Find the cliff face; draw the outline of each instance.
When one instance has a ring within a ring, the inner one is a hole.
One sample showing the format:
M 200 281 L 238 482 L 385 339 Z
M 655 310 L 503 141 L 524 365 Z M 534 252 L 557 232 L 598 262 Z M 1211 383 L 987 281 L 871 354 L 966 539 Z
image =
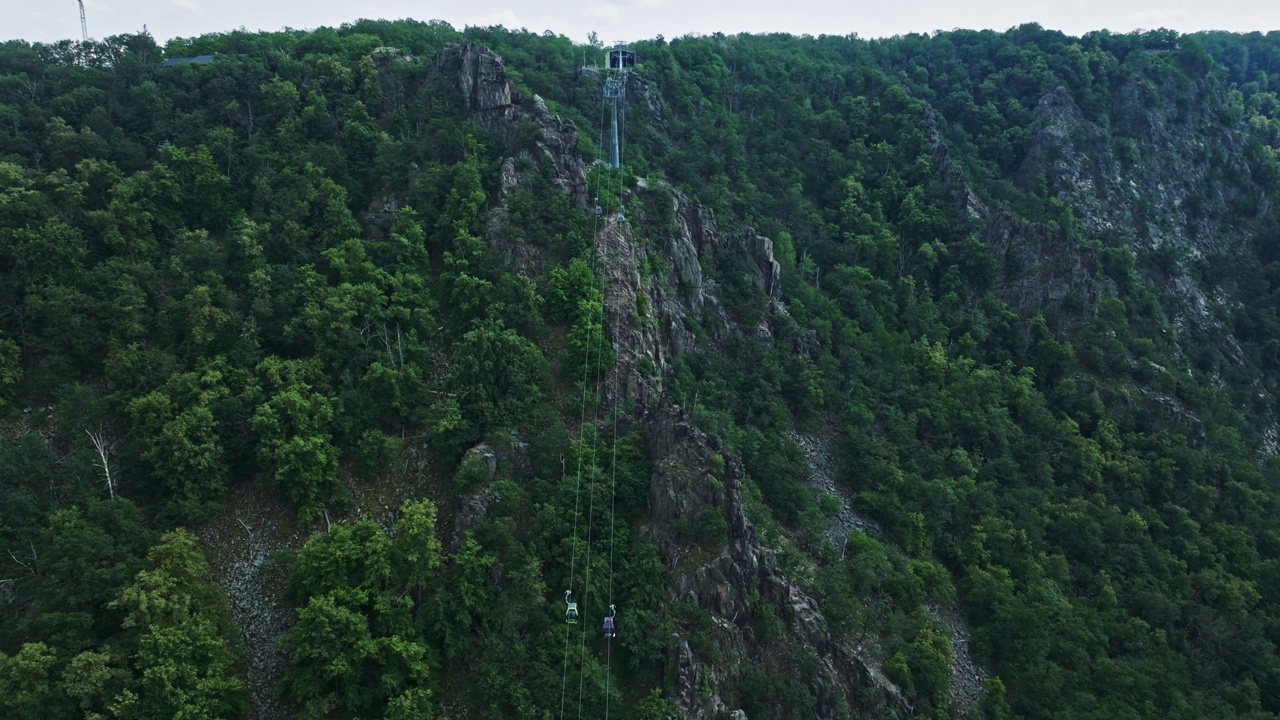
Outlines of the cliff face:
M 637 419 L 656 467 L 649 489 L 649 523 L 645 530 L 658 544 L 665 564 L 673 570 L 671 600 L 693 602 L 712 615 L 719 662 L 701 656 L 679 632 L 669 638 L 668 664 L 676 689 L 673 697 L 685 718 L 746 717 L 726 703 L 726 690 L 738 681 L 743 661 L 759 664 L 776 673 L 794 674 L 807 658 L 818 670 L 800 679 L 811 689 L 820 717 L 833 717 L 856 703 L 850 699 L 870 692 L 874 710 L 889 715 L 908 711 L 902 693 L 857 649 L 834 643 L 817 602 L 786 577 L 773 550 L 763 545 L 746 513 L 743 497 L 744 467 L 714 437 L 694 428 L 683 408 L 670 406 L 664 395 L 661 379 L 673 359 L 704 341 L 715 347 L 734 323 L 725 311 L 715 282 L 705 278 L 701 267 L 723 251 L 752 257 L 753 281 L 770 299 L 770 315 L 782 315 L 780 268 L 772 253 L 772 241 L 751 231 L 735 238 L 719 232 L 709 214 L 677 191 L 663 187 L 671 196 L 675 221 L 658 244 L 672 264 L 670 276 L 643 278 L 639 268 L 640 249 L 629 225 L 610 225 L 599 234 L 597 250 L 605 286 L 606 306 L 621 384 L 613 402 L 636 401 L 641 410 Z M 762 612 L 783 621 L 786 639 L 765 647 L 752 629 Z M 727 528 L 723 537 L 708 540 L 702 531 L 718 525 Z M 690 329 L 689 319 L 697 320 L 706 340 Z M 764 319 L 759 330 L 767 334 L 771 319 Z
M 1072 295 L 1091 305 L 1109 288 L 1109 283 L 1099 275 L 1095 250 L 1044 224 L 1025 221 L 1004 209 L 993 209 L 981 199 L 968 182 L 963 171 L 954 164 L 939 130 L 937 118 L 933 110 L 926 106 L 925 116 L 935 167 L 946 188 L 950 201 L 976 223 L 979 235 L 993 251 L 1002 271 L 998 292 L 1005 301 L 1018 307 L 1041 308 L 1058 303 Z
M 1160 84 L 1136 75 L 1114 92 L 1111 110 L 1103 119 L 1090 119 L 1063 87 L 1042 96 L 1034 111 L 1033 136 L 1025 156 L 1012 179 L 1021 186 L 1041 186 L 1070 213 L 1055 227 L 1026 221 L 983 200 L 952 161 L 932 109 L 925 110 L 935 164 L 953 203 L 972 218 L 1004 267 L 1001 295 L 1017 306 L 1039 308 L 1073 296 L 1089 305 L 1116 288 L 1099 269 L 1095 246 L 1123 246 L 1139 253 L 1174 247 L 1192 258 L 1238 249 L 1247 239 L 1240 217 L 1263 217 L 1269 210 L 1268 199 L 1251 178 L 1243 129 L 1229 120 L 1225 87 L 1212 78 L 1192 82 L 1166 79 Z M 1214 293 L 1186 281 L 1185 273 L 1179 271 L 1154 279 L 1187 302 L 1179 321 L 1212 322 L 1204 311 Z
M 670 602 L 693 602 L 710 616 L 714 653 L 678 632 L 667 639 L 669 692 L 682 716 L 693 718 L 745 717 L 734 705 L 735 687 L 747 662 L 774 674 L 791 674 L 810 691 L 819 717 L 835 717 L 855 707 L 881 716 L 910 715 L 910 705 L 865 649 L 834 641 L 818 603 L 784 572 L 774 551 L 761 542 L 746 511 L 743 496 L 744 467 L 713 437 L 693 427 L 685 410 L 670 403 L 662 382 L 676 358 L 695 349 L 720 350 L 734 331 L 773 337 L 772 324 L 787 313 L 773 241 L 750 230 L 738 234 L 722 232 L 711 213 L 668 184 L 641 182 L 621 196 L 629 220 L 607 217 L 597 224 L 593 259 L 603 287 L 609 337 L 617 354 L 616 378 L 600 388 L 607 404 L 636 407 L 628 422 L 641 430 L 655 469 L 650 482 L 646 533 L 656 544 L 671 575 Z M 1064 90 L 1047 94 L 1036 108 L 1035 134 L 1016 180 L 1042 184 L 1069 212 L 1058 225 L 1029 222 L 981 198 L 951 159 L 932 110 L 926 110 L 934 164 L 952 200 L 972 220 L 1002 266 L 999 294 L 1017 307 L 1043 308 L 1075 297 L 1087 308 L 1117 289 L 1101 271 L 1095 248 L 1120 241 L 1142 252 L 1173 244 L 1196 256 L 1229 249 L 1245 238 L 1228 220 L 1240 204 L 1266 205 L 1235 158 L 1243 140 L 1208 110 L 1152 101 L 1151 87 L 1137 79 L 1117 93 L 1117 106 L 1106 124 L 1090 120 Z M 520 270 L 533 276 L 544 268 L 543 251 L 502 235 L 503 202 L 525 182 L 517 168 L 530 159 L 586 213 L 588 209 L 587 166 L 577 151 L 577 128 L 550 113 L 538 96 L 524 97 L 512 88 L 499 57 L 477 45 L 465 44 L 444 49 L 434 62 L 436 71 L 458 86 L 473 120 L 501 137 L 515 138 L 519 125 L 536 128 L 520 152 L 501 163 L 501 192 L 487 238 Z M 709 269 L 731 254 L 769 305 L 757 328 L 738 328 Z M 984 672 L 968 658 L 964 618 L 951 608 L 931 607 L 930 612 L 950 627 L 959 645 L 952 692 L 956 708 L 972 707 L 981 697 Z M 1179 323 L 1203 322 L 1210 300 L 1182 274 L 1163 279 L 1188 301 Z M 664 111 L 661 99 L 638 77 L 627 100 L 660 125 Z M 784 638 L 765 644 L 754 629 L 765 613 L 782 623 Z M 1213 108 L 1221 89 L 1205 83 L 1195 86 L 1205 107 Z M 485 508 L 462 503 L 457 528 Z M 598 73 L 583 70 L 578 79 L 594 86 L 601 82 Z M 850 529 L 867 525 L 857 516 Z
M 1019 173 L 1021 181 L 1031 183 L 1043 178 L 1052 194 L 1072 210 L 1076 232 L 1082 241 L 1128 248 L 1140 258 L 1158 252 L 1177 259 L 1143 279 L 1162 288 L 1174 304 L 1167 318 L 1177 331 L 1173 343 L 1189 356 L 1181 336 L 1191 333 L 1214 335 L 1230 361 L 1241 365 L 1244 357 L 1229 327 L 1213 311 L 1215 306 L 1237 303 L 1230 283 L 1215 287 L 1193 279 L 1190 264 L 1216 256 L 1240 252 L 1250 240 L 1248 222 L 1265 216 L 1270 210 L 1268 198 L 1251 176 L 1243 127 L 1231 121 L 1225 87 L 1212 77 L 1189 83 L 1167 79 L 1160 84 L 1136 75 L 1118 89 L 1106 124 L 1090 121 L 1062 88 L 1043 97 L 1036 109 L 1036 136 Z M 1056 253 L 1056 262 L 1070 262 L 1068 253 Z
M 1143 77 L 1133 77 L 1116 91 L 1111 114 L 1101 123 L 1089 120 L 1067 92 L 1060 88 L 1042 97 L 1035 111 L 1035 137 L 1018 173 L 1019 181 L 1030 183 L 1045 179 L 1052 195 L 1070 204 L 1077 219 L 1077 230 L 1084 238 L 1121 240 L 1141 249 L 1154 249 L 1173 243 L 1195 256 L 1234 249 L 1243 238 L 1238 219 L 1267 213 L 1266 196 L 1252 183 L 1243 132 L 1227 119 L 1225 89 L 1213 79 L 1179 83 L 1169 79 L 1158 85 Z
M 637 218 L 646 228 L 665 227 L 647 248 L 636 236 L 631 225 L 609 221 L 597 237 L 597 269 L 605 280 L 604 291 L 608 323 L 618 355 L 623 385 L 619 393 L 621 400 L 635 400 L 650 405 L 662 402 L 661 377 L 670 370 L 672 361 L 704 341 L 717 349 L 734 324 L 721 299 L 719 282 L 708 278 L 703 268 L 712 264 L 717 256 L 726 253 L 749 258 L 749 280 L 770 298 L 771 313 L 786 313 L 781 300 L 781 269 L 773 254 L 773 241 L 750 230 L 737 236 L 720 232 L 708 210 L 688 199 L 684 194 L 664 183 L 645 192 L 652 200 L 656 194 L 670 204 L 670 223 L 665 224 L 646 211 Z M 671 265 L 668 273 L 644 274 L 649 251 Z M 769 335 L 767 317 L 756 331 Z
M 724 692 L 741 678 L 743 662 L 759 665 L 773 675 L 794 677 L 811 692 L 817 717 L 837 717 L 855 708 L 883 717 L 900 717 L 910 714 L 910 704 L 861 647 L 834 641 L 818 603 L 784 573 L 774 551 L 763 545 L 745 511 L 742 483 L 745 474 L 741 461 L 726 452 L 715 437 L 693 428 L 681 407 L 647 409 L 641 419 L 652 458 L 659 458 L 649 492 L 649 526 L 669 567 L 674 568 L 671 599 L 692 602 L 712 615 L 719 662 L 698 655 L 681 633 L 671 635 L 667 659 L 675 685 L 674 698 L 684 717 L 701 718 L 746 717 L 725 703 Z M 708 526 L 711 514 L 722 515 L 729 529 L 723 542 L 689 540 L 686 529 Z M 755 628 L 763 613 L 782 621 L 784 632 L 781 641 L 765 644 L 757 637 Z
M 1162 291 L 1170 347 L 1189 366 L 1196 342 L 1211 336 L 1227 362 L 1243 368 L 1245 356 L 1224 317 L 1243 300 L 1229 277 L 1212 284 L 1197 278 L 1194 265 L 1244 251 L 1252 240 L 1251 223 L 1272 211 L 1267 195 L 1250 174 L 1245 128 L 1234 118 L 1227 87 L 1213 76 L 1195 80 L 1165 76 L 1158 81 L 1139 73 L 1114 89 L 1106 115 L 1090 119 L 1067 91 L 1060 87 L 1042 97 L 1034 110 L 1033 135 L 1025 156 L 1011 179 L 1018 185 L 1041 189 L 1058 206 L 1056 226 L 1028 221 L 984 201 L 952 162 L 932 110 L 926 110 L 935 164 L 953 203 L 975 221 L 979 235 L 992 248 L 1002 268 L 997 293 L 1013 306 L 1038 311 L 1073 299 L 1090 316 L 1098 300 L 1118 294 L 1118 288 L 1099 263 L 1099 248 L 1113 248 L 1136 256 L 1140 281 Z M 1145 386 L 1139 390 L 1157 416 L 1184 417 L 1188 410 L 1173 396 Z
M 587 207 L 587 184 L 584 167 L 577 155 L 577 129 L 572 123 L 550 113 L 543 99 L 535 94 L 527 96 L 513 88 L 500 58 L 492 52 L 474 43 L 468 42 L 449 46 L 439 52 L 433 63 L 433 72 L 454 83 L 461 95 L 465 109 L 475 122 L 508 140 L 518 135 L 522 123 L 531 123 L 537 130 L 534 150 L 526 151 L 525 158 L 536 154 L 554 165 L 554 181 L 558 189 L 569 194 L 578 206 Z M 509 191 L 519 182 L 514 169 L 517 158 L 512 158 L 503 168 L 503 189 Z
M 673 578 L 668 594 L 672 602 L 689 601 L 711 614 L 718 659 L 703 658 L 679 632 L 668 638 L 669 675 L 674 681 L 673 699 L 683 718 L 746 718 L 742 711 L 732 707 L 734 686 L 746 661 L 764 666 L 774 673 L 799 673 L 801 665 L 818 669 L 796 677 L 811 690 L 821 717 L 834 717 L 851 707 L 865 705 L 886 717 L 909 711 L 902 693 L 857 649 L 834 643 L 818 603 L 782 572 L 774 552 L 763 545 L 747 515 L 742 494 L 743 466 L 716 439 L 692 426 L 684 409 L 670 404 L 661 381 L 676 357 L 705 343 L 714 350 L 728 335 L 734 324 L 719 294 L 719 285 L 704 272 L 721 252 L 750 258 L 748 280 L 768 297 L 770 316 L 784 314 L 780 266 L 773 254 L 773 241 L 750 230 L 737 236 L 721 232 L 710 212 L 668 185 L 641 186 L 623 198 L 644 197 L 647 207 L 668 203 L 665 213 L 647 210 L 630 214 L 627 223 L 606 217 L 596 235 L 595 264 L 603 284 L 609 338 L 617 354 L 617 385 L 602 388 L 608 404 L 635 403 L 636 411 L 629 421 L 641 430 L 656 470 L 650 482 L 648 524 L 641 530 L 654 539 Z M 536 147 L 546 155 L 557 185 L 570 192 L 584 209 L 586 165 L 577 153 L 573 126 L 548 114 L 542 103 L 523 101 L 506 83 L 501 61 L 489 51 L 468 45 L 445 49 L 435 63 L 439 72 L 455 74 L 475 120 L 502 134 L 522 117 L 535 121 L 540 134 Z M 755 637 L 753 621 L 764 611 L 782 621 L 786 638 L 766 646 Z M 527 272 L 542 264 L 536 250 L 514 247 L 497 233 L 489 238 Z M 514 156 L 503 164 L 504 198 L 521 183 Z M 660 117 L 661 103 L 639 86 L 628 97 Z M 669 264 L 669 272 L 649 273 L 647 255 L 653 251 Z M 635 224 L 657 229 L 656 237 L 640 240 Z M 706 539 L 708 527 L 728 527 L 722 536 Z M 769 335 L 770 320 L 767 316 L 754 331 Z M 597 75 L 585 72 L 584 82 L 599 83 Z

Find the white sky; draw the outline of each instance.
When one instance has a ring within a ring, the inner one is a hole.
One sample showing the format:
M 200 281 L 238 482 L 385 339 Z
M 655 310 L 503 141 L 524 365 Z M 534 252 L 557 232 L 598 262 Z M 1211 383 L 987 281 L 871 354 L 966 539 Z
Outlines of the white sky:
M 540 0 L 473 2 L 386 0 L 321 0 L 274 2 L 270 0 L 85 0 L 90 36 L 98 38 L 141 30 L 145 24 L 158 41 L 244 27 L 249 30 L 333 26 L 362 17 L 442 19 L 456 27 L 500 24 L 512 29 L 551 30 L 582 43 L 590 31 L 598 31 L 601 41 L 638 40 L 661 34 L 671 38 L 690 33 L 787 32 L 798 34 L 856 34 L 865 38 L 960 27 L 1004 29 L 1029 21 L 1074 35 L 1103 28 L 1121 32 L 1166 27 L 1185 32 L 1207 29 L 1243 31 L 1280 29 L 1280 0 L 768 0 L 602 0 Z M 48 41 L 80 37 L 76 0 L 0 0 L 0 40 Z

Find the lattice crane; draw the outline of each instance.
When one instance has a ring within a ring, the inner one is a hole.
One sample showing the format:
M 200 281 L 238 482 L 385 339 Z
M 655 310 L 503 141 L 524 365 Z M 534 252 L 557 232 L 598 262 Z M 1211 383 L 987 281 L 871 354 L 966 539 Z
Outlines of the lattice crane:
M 88 42 L 89 38 L 87 31 L 87 24 L 84 4 L 84 0 L 77 0 L 79 7 L 80 21 L 82 33 L 82 41 L 86 43 Z

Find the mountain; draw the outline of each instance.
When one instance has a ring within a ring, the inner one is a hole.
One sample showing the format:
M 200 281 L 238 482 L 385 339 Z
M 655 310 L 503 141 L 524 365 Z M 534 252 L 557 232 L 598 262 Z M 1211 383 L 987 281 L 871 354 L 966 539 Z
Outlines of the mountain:
M 966 718 L 1272 718 L 1280 714 L 1280 463 L 1276 462 L 1280 276 L 1280 34 L 1091 33 L 1078 39 L 1035 26 L 890 38 L 722 35 L 636 42 L 634 70 L 608 70 L 605 48 L 523 31 L 363 20 L 337 29 L 211 35 L 159 44 L 144 33 L 88 43 L 0 45 L 0 577 L 0 715 L 17 718 L 303 717 Z M 621 167 L 610 168 L 611 100 L 617 101 Z

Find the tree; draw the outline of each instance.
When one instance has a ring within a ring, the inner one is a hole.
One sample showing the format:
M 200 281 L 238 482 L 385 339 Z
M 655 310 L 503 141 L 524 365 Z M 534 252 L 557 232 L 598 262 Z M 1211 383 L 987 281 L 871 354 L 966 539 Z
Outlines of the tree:
M 198 550 L 194 536 L 182 529 L 167 533 L 147 555 L 149 569 L 142 570 L 111 606 L 126 611 L 123 627 L 136 631 L 130 662 L 134 672 L 134 683 L 118 695 L 111 709 L 117 717 L 146 719 L 175 718 L 236 718 L 243 710 L 246 698 L 243 685 L 236 676 L 237 657 L 225 632 L 229 621 L 225 598 L 219 588 L 206 580 L 208 564 Z
M 489 317 L 479 323 L 455 345 L 455 380 L 463 394 L 467 414 L 482 426 L 519 419 L 525 410 L 540 399 L 546 372 L 546 362 L 538 347 L 505 326 L 500 319 Z
M 146 444 L 141 456 L 151 464 L 153 476 L 169 494 L 170 512 L 177 517 L 189 521 L 198 521 L 209 517 L 219 507 L 226 490 L 228 470 L 218 424 L 208 404 L 227 395 L 225 387 L 215 386 L 180 405 L 165 391 L 157 390 L 133 401 L 127 408 Z
M 469 538 L 460 550 L 452 556 L 440 591 L 436 594 L 433 614 L 435 618 L 434 630 L 446 655 L 455 659 L 463 657 L 474 648 L 477 636 L 493 614 L 493 596 L 490 583 L 484 575 L 497 560 L 494 556 L 485 552 L 481 546 Z
M 416 589 L 421 594 L 442 564 L 442 545 L 436 534 L 436 507 L 429 500 L 407 501 L 401 506 L 401 516 L 395 527 L 395 545 L 401 569 L 398 574 L 402 577 L 407 589 Z
M 156 536 L 145 527 L 143 514 L 127 499 L 102 502 L 90 501 L 83 507 L 60 510 L 49 516 L 49 525 L 40 535 L 38 549 L 40 575 L 33 582 L 33 596 L 41 612 L 26 617 L 25 629 L 30 635 L 47 640 L 61 651 L 75 653 L 93 646 L 118 632 L 122 614 L 109 610 L 110 604 L 142 568 L 144 554 Z
M 368 601 L 367 593 L 346 591 L 340 601 L 337 592 L 312 597 L 299 613 L 297 622 L 281 640 L 280 647 L 292 658 L 279 686 L 281 695 L 290 700 L 301 703 L 309 716 L 322 717 L 339 709 L 355 712 L 368 711 L 373 701 L 372 694 L 366 684 L 367 668 L 376 657 L 376 646 L 369 627 L 369 619 L 356 609 Z
M 589 264 L 584 260 L 575 258 L 567 267 L 555 267 L 550 270 L 544 294 L 547 309 L 552 320 L 563 321 L 573 320 L 583 301 L 602 302 L 602 298 L 595 288 L 595 279 Z
M 11 392 L 10 387 L 18 385 L 22 378 L 22 371 L 20 365 L 20 348 L 16 343 L 7 338 L 0 338 L 0 407 L 3 407 L 4 399 L 7 394 Z
M 394 580 L 393 541 L 373 521 L 361 521 L 348 525 L 338 525 L 328 532 L 314 536 L 299 553 L 292 566 L 289 583 L 291 596 L 299 603 L 334 588 L 362 589 L 381 592 L 399 584 Z
M 48 717 L 49 711 L 55 706 L 54 683 L 51 675 L 57 660 L 53 651 L 43 643 L 26 643 L 12 658 L 0 652 L 0 707 L 6 716 L 18 719 L 32 719 Z
M 61 685 L 63 691 L 75 701 L 87 720 L 95 720 L 108 717 L 109 706 L 117 695 L 123 691 L 130 679 L 128 671 L 109 653 L 90 650 L 83 652 L 71 659 L 63 673 Z
M 587 372 L 585 380 L 589 383 L 594 382 L 594 378 L 603 376 L 616 360 L 611 343 L 605 337 L 605 329 L 603 325 L 603 302 L 599 300 L 584 300 L 579 303 L 569 335 L 569 348 L 567 368 L 571 370 L 574 378 L 580 381 L 584 379 L 579 373 Z
M 251 423 L 253 429 L 259 436 L 258 454 L 273 484 L 289 499 L 304 521 L 314 520 L 322 513 L 325 500 L 337 484 L 338 452 L 332 441 L 330 426 L 335 416 L 335 409 L 329 398 L 312 386 L 319 374 L 316 364 L 272 357 L 259 364 L 258 371 L 263 377 L 267 398 L 255 411 Z
M 95 434 L 86 429 L 86 433 L 94 447 L 108 492 L 109 499 L 114 500 L 116 481 L 111 470 L 110 459 L 110 454 L 114 444 L 101 432 Z
M 306 715 L 320 717 L 339 711 L 355 715 L 421 712 L 430 714 L 430 651 L 415 630 L 411 612 L 413 604 L 404 594 L 416 586 L 420 594 L 438 563 L 439 542 L 434 535 L 435 508 L 429 501 L 405 502 L 394 541 L 371 520 L 336 527 L 312 538 L 296 557 L 290 575 L 290 595 L 302 605 L 297 622 L 281 640 L 280 646 L 291 658 L 279 688 L 283 697 L 302 704 Z

